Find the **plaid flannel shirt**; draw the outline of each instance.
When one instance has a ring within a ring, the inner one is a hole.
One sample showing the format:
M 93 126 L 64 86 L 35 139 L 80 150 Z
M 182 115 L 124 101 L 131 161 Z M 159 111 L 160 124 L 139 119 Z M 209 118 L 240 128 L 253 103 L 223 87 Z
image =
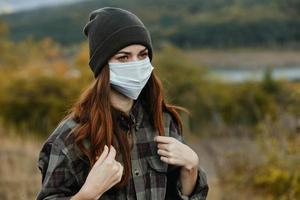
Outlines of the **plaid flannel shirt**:
M 205 200 L 208 192 L 208 187 L 205 173 L 199 166 L 197 181 L 196 185 L 191 195 L 187 197 L 182 195 L 180 190 L 181 186 L 179 177 L 180 173 L 180 167 L 173 166 L 162 162 L 157 152 L 157 145 L 153 138 L 159 133 L 150 126 L 148 115 L 144 111 L 142 103 L 139 99 L 134 105 L 129 114 L 134 126 L 130 126 L 130 132 L 132 139 L 131 161 L 132 171 L 130 180 L 127 186 L 120 189 L 112 188 L 103 194 L 99 199 L 104 200 L 112 199 L 119 200 L 157 200 L 170 199 L 174 200 L 178 199 Z M 65 200 L 69 199 L 78 192 L 84 183 L 89 171 L 89 163 L 87 158 L 81 151 L 74 141 L 73 137 L 65 139 L 68 134 L 76 124 L 73 119 L 69 119 L 62 121 L 45 142 L 39 154 L 38 165 L 42 175 L 42 186 L 37 196 L 37 200 L 48 200 L 50 199 Z M 183 142 L 182 134 L 179 134 L 177 126 L 169 113 L 164 112 L 164 128 L 166 136 L 174 137 Z

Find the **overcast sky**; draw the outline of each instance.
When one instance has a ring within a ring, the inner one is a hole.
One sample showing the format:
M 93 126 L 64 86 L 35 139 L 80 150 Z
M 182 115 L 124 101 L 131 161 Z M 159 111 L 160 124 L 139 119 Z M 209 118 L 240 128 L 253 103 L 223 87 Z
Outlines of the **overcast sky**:
M 40 7 L 55 5 L 69 3 L 81 1 L 85 1 L 83 0 L 0 0 L 0 14 L 7 13 L 16 12 L 18 11 L 32 9 Z

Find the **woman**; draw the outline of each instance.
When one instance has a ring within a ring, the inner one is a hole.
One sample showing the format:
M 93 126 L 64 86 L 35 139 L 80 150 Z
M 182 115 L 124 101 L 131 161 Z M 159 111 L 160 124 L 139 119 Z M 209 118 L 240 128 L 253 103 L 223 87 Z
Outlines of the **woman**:
M 84 28 L 84 32 L 89 40 L 90 60 L 89 64 L 95 76 L 95 80 L 91 85 L 81 96 L 70 112 L 54 131 L 44 144 L 39 157 L 39 168 L 42 174 L 42 187 L 36 199 L 67 199 L 78 200 L 101 199 L 193 199 L 206 199 L 208 188 L 205 173 L 198 167 L 199 159 L 196 153 L 182 141 L 182 124 L 177 111 L 181 108 L 164 103 L 161 82 L 153 72 L 153 68 L 151 64 L 152 56 L 152 47 L 149 32 L 137 16 L 123 9 L 107 7 L 93 11 L 90 15 L 90 19 Z

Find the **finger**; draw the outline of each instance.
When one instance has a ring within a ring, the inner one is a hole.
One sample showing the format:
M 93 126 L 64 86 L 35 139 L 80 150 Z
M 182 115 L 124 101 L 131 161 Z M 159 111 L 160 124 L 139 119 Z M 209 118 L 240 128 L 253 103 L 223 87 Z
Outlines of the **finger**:
M 100 158 L 99 156 L 95 158 L 98 160 L 96 162 L 97 164 L 101 164 L 106 158 L 108 154 L 108 148 L 106 144 L 104 147 L 104 149 L 102 153 L 101 152 Z
M 162 150 L 169 151 L 169 144 L 163 144 L 161 143 L 157 145 L 157 148 Z
M 173 137 L 161 136 L 156 136 L 154 139 L 154 141 L 161 143 L 170 143 L 174 142 L 174 138 Z
M 162 149 L 160 149 L 156 152 L 161 156 L 167 157 L 171 157 L 170 152 L 167 151 Z
M 109 155 L 108 153 L 107 159 L 110 160 L 115 160 L 116 152 L 115 148 L 111 145 L 110 148 Z
M 173 164 L 171 161 L 173 160 L 171 158 L 167 158 L 167 157 L 162 156 L 160 157 L 161 161 L 162 161 L 168 164 Z
M 163 156 L 160 157 L 161 161 L 162 161 L 168 164 L 177 165 L 181 165 L 181 164 L 177 159 L 165 157 Z

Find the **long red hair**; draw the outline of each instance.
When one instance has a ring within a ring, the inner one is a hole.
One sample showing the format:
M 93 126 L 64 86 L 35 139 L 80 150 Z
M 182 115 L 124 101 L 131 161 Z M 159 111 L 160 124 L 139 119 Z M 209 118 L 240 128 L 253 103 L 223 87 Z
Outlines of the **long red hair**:
M 124 166 L 124 175 L 118 186 L 122 186 L 127 183 L 131 173 L 131 162 L 129 144 L 126 134 L 118 134 L 123 131 L 118 125 L 114 113 L 119 112 L 110 102 L 110 95 L 111 89 L 109 79 L 109 67 L 106 65 L 90 86 L 83 92 L 78 100 L 70 110 L 66 118 L 71 117 L 77 122 L 77 125 L 72 132 L 74 134 L 76 143 L 85 155 L 89 158 L 90 166 L 93 166 L 96 161 L 96 157 L 101 155 L 105 145 L 117 147 L 117 153 L 121 154 Z M 146 114 L 148 113 L 151 125 L 159 132 L 159 135 L 164 135 L 163 120 L 163 111 L 169 111 L 176 121 L 181 133 L 182 131 L 182 122 L 179 115 L 178 110 L 182 110 L 188 112 L 185 108 L 168 104 L 164 100 L 162 83 L 153 71 L 147 83 L 138 98 L 142 98 L 145 103 Z M 87 149 L 84 143 L 84 139 L 88 139 L 90 145 Z

